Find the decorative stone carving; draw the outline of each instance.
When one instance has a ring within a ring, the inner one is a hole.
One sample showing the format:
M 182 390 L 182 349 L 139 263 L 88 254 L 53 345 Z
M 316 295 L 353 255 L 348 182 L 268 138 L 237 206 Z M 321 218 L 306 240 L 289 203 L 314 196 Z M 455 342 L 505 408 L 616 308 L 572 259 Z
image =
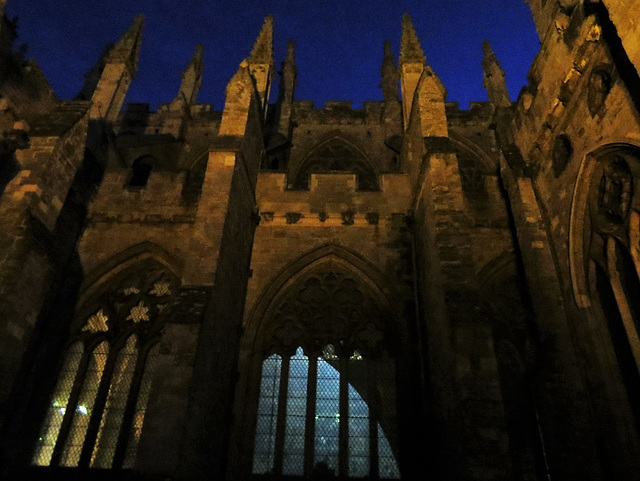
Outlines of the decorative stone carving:
M 268 222 L 272 222 L 274 218 L 274 212 L 260 212 L 261 220 L 268 223 Z
M 97 307 L 84 323 L 80 331 L 93 333 L 117 331 L 122 328 L 128 329 L 131 324 L 142 326 L 136 329 L 159 329 L 159 324 L 151 321 L 163 320 L 168 306 L 176 289 L 177 279 L 166 271 L 155 262 L 148 262 L 113 279 L 96 300 Z
M 353 225 L 354 223 L 354 212 L 352 211 L 346 211 L 341 213 L 342 224 L 345 225 Z
M 604 109 L 605 101 L 614 83 L 613 76 L 611 72 L 611 67 L 607 66 L 602 66 L 593 70 L 590 77 L 587 92 L 587 103 L 589 111 L 592 117 L 594 117 Z
M 301 345 L 307 352 L 316 351 L 331 343 L 348 353 L 356 349 L 371 355 L 379 350 L 381 342 L 385 339 L 383 317 L 368 289 L 357 280 L 344 272 L 333 271 L 314 273 L 288 292 L 278 307 L 268 330 L 270 334 L 267 347 L 285 354 L 293 347 Z
M 602 174 L 598 190 L 598 198 L 597 202 L 599 218 L 604 220 L 608 223 L 614 225 L 620 225 L 624 223 L 628 216 L 633 190 L 633 178 L 629 167 L 625 160 L 621 157 L 615 156 L 604 165 Z
M 303 216 L 301 213 L 295 212 L 287 212 L 285 215 L 287 224 L 296 224 Z

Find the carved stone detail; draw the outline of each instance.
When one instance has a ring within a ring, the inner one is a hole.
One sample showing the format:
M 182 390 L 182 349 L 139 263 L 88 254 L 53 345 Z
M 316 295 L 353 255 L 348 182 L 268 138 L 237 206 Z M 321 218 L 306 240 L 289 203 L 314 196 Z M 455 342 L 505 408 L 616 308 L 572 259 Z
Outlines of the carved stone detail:
M 260 212 L 260 214 L 262 221 L 267 222 L 265 223 L 272 222 L 274 218 L 274 212 Z
M 629 167 L 625 160 L 619 156 L 615 156 L 604 165 L 598 189 L 597 210 L 598 228 L 608 231 L 611 230 L 601 224 L 616 226 L 624 224 L 628 216 L 633 190 L 633 178 Z
M 353 225 L 354 223 L 354 212 L 352 211 L 346 211 L 341 213 L 342 224 L 345 225 Z
M 604 109 L 605 101 L 613 85 L 614 81 L 610 66 L 601 66 L 593 70 L 589 78 L 588 90 L 587 91 L 587 103 L 589 111 L 592 117 L 594 117 Z
M 297 212 L 287 212 L 285 215 L 287 224 L 296 224 L 303 216 L 301 213 Z
M 286 353 L 300 345 L 309 352 L 317 351 L 330 343 L 342 352 L 350 353 L 357 348 L 370 355 L 378 350 L 385 337 L 384 331 L 383 316 L 367 288 L 355 279 L 343 272 L 333 271 L 312 274 L 296 287 L 293 287 L 279 305 L 269 328 L 270 336 L 269 344 L 265 347 Z
M 154 262 L 150 262 L 128 271 L 122 276 L 118 276 L 111 281 L 103 292 L 96 300 L 96 306 L 91 314 L 86 319 L 81 328 L 81 332 L 108 332 L 116 335 L 122 329 L 129 329 L 132 324 L 139 325 L 137 329 L 148 330 L 154 330 L 158 328 L 157 320 L 163 321 L 166 314 L 166 308 L 176 291 L 177 279 Z

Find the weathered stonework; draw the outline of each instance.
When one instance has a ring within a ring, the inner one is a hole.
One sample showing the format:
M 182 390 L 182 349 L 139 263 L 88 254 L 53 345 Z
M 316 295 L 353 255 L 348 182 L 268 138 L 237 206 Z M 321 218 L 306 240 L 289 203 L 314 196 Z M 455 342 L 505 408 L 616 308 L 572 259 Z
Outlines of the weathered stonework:
M 488 42 L 482 45 L 484 80 L 490 102 L 472 102 L 467 111 L 446 100 L 446 88 L 428 64 L 409 16 L 403 18 L 398 66 L 387 43 L 382 54 L 382 99 L 354 110 L 349 101 L 327 101 L 322 108 L 295 98 L 296 71 L 294 43 L 288 43 L 277 102 L 269 104 L 274 71 L 272 18 L 268 16 L 254 46 L 229 83 L 222 112 L 195 102 L 202 83 L 203 47 L 198 46 L 183 75 L 178 95 L 153 113 L 146 104 L 122 104 L 135 71 L 143 24 L 141 16 L 87 76 L 79 101 L 58 101 L 35 64 L 18 65 L 11 51 L 11 26 L 3 16 L 0 26 L 0 222 L 0 474 L 8 479 L 218 479 L 281 478 L 289 449 L 306 449 L 296 479 L 349 478 L 349 407 L 333 414 L 340 427 L 338 463 L 334 468 L 313 456 L 317 383 L 306 385 L 304 428 L 277 424 L 272 471 L 257 472 L 263 360 L 279 355 L 286 376 L 298 346 L 305 352 L 311 381 L 318 373 L 314 359 L 324 356 L 347 379 L 352 361 L 394 359 L 393 400 L 388 399 L 371 366 L 367 390 L 354 382 L 377 425 L 369 425 L 369 436 L 388 435 L 391 456 L 401 479 L 466 480 L 637 479 L 640 468 L 640 109 L 640 37 L 634 1 L 528 0 L 542 44 L 519 98 L 512 104 L 500 65 Z M 91 405 L 82 386 L 96 345 L 109 347 Z M 377 443 L 371 442 L 367 479 L 383 479 Z M 142 351 L 130 371 L 118 370 L 126 341 Z M 76 372 L 68 367 L 71 345 L 86 348 Z M 120 421 L 105 425 L 118 394 L 123 396 Z M 58 404 L 65 376 L 72 377 L 65 406 Z M 289 399 L 283 383 L 277 395 L 281 415 Z M 85 435 L 76 433 L 77 412 L 87 416 Z M 111 469 L 95 469 L 109 445 Z M 119 375 L 128 371 L 131 389 L 117 390 Z M 79 446 L 74 463 L 66 451 L 71 438 Z M 339 389 L 343 400 L 353 386 L 344 382 Z M 298 448 L 284 442 L 288 435 L 298 436 Z M 154 369 L 145 374 L 152 352 Z

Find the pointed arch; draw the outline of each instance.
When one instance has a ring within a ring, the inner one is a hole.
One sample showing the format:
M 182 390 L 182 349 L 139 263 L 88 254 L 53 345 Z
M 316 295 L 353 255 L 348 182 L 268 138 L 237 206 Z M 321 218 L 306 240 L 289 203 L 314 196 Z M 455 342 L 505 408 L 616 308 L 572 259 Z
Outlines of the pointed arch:
M 591 352 L 599 357 L 606 372 L 606 395 L 618 397 L 615 422 L 635 427 L 634 443 L 640 430 L 640 315 L 640 198 L 640 141 L 623 139 L 602 145 L 586 153 L 582 159 L 574 188 L 570 215 L 569 234 L 569 264 L 573 294 L 576 305 L 584 310 L 584 315 L 590 320 L 588 328 L 593 344 L 598 347 Z M 636 423 L 629 423 L 632 418 Z
M 482 171 L 488 173 L 497 173 L 499 166 L 498 158 L 493 157 L 485 150 L 475 143 L 453 131 L 449 131 L 449 137 L 453 145 L 458 153 L 478 161 L 482 167 Z
M 365 150 L 358 141 L 336 130 L 329 133 L 321 138 L 303 157 L 297 168 L 290 175 L 290 184 L 295 188 L 308 188 L 309 182 L 309 177 L 312 172 L 356 172 L 358 190 L 379 190 L 378 175 Z
M 36 443 L 32 461 L 34 465 L 53 466 L 113 468 L 130 467 L 135 458 L 148 400 L 159 341 L 178 290 L 179 280 L 175 273 L 179 266 L 175 259 L 157 245 L 147 242 L 130 248 L 106 261 L 86 280 L 70 331 L 70 342 L 56 389 L 49 399 L 49 409 Z
M 328 266 L 334 266 L 343 271 L 353 274 L 368 287 L 375 297 L 379 306 L 393 323 L 399 338 L 400 344 L 407 345 L 407 333 L 405 324 L 400 322 L 402 309 L 400 302 L 401 297 L 393 286 L 389 285 L 383 273 L 359 255 L 337 245 L 332 245 L 323 246 L 311 251 L 295 260 L 285 267 L 262 292 L 246 319 L 245 324 L 245 333 L 242 344 L 243 349 L 252 350 L 256 339 L 263 323 L 267 321 L 273 314 L 286 291 L 311 273 Z
M 181 279 L 184 266 L 184 262 L 159 245 L 150 241 L 146 241 L 141 243 L 131 246 L 107 259 L 89 272 L 86 276 L 81 286 L 77 304 L 78 307 L 83 306 L 87 299 L 94 297 L 96 293 L 100 291 L 109 280 L 123 271 L 137 264 L 142 263 L 147 260 L 153 260 L 177 277 Z
M 586 250 L 587 238 L 590 234 L 589 198 L 592 191 L 595 173 L 602 161 L 609 157 L 619 154 L 628 155 L 638 160 L 636 169 L 640 168 L 640 142 L 628 139 L 614 141 L 598 147 L 585 154 L 580 165 L 573 193 L 570 215 L 569 232 L 569 266 L 575 303 L 579 307 L 586 308 L 591 306 L 589 278 L 588 254 Z M 634 172 L 634 177 L 639 178 L 638 172 Z
M 401 317 L 401 298 L 382 273 L 355 253 L 336 245 L 325 245 L 298 258 L 285 267 L 264 290 L 247 317 L 242 341 L 237 392 L 243 394 L 244 404 L 237 406 L 238 431 L 234 433 L 232 442 L 237 448 L 239 468 L 244 470 L 247 476 L 269 473 L 310 476 L 314 473 L 331 472 L 345 478 L 366 476 L 395 479 L 399 478 L 400 441 L 398 419 L 409 383 L 403 381 L 409 365 L 405 362 L 407 336 Z M 255 439 L 247 438 L 247 433 L 255 433 Z

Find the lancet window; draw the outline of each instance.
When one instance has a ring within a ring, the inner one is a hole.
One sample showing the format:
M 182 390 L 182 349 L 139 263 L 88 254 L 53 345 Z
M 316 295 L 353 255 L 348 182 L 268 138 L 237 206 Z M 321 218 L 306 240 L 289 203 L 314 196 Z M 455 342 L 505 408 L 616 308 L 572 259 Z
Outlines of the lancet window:
M 111 282 L 84 316 L 65 353 L 60 373 L 48 405 L 32 459 L 33 465 L 102 468 L 133 468 L 159 352 L 158 340 L 163 317 L 176 286 L 175 278 L 153 263 L 144 268 L 126 274 Z
M 388 479 L 399 479 L 395 368 L 391 344 L 382 315 L 366 288 L 347 274 L 336 271 L 312 275 L 282 302 L 266 337 L 266 350 L 262 363 L 257 409 L 252 469 L 254 475 L 369 477 Z

